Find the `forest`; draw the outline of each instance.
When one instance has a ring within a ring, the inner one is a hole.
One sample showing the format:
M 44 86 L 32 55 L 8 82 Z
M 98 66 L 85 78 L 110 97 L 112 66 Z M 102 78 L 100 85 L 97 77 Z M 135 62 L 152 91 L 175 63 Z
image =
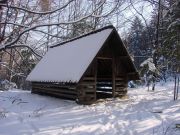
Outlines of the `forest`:
M 180 95 L 179 87 L 180 81 L 180 0 L 0 0 L 0 135 L 180 135 Z M 51 57 L 46 59 L 44 64 L 34 73 L 35 79 L 26 81 L 28 75 L 31 74 L 38 65 L 49 53 Z M 54 96 L 74 97 L 74 100 L 51 97 L 54 92 Z M 49 76 L 57 77 L 59 82 L 49 80 Z M 83 101 L 94 101 L 90 104 L 81 104 L 80 100 Z M 103 97 L 102 94 L 98 97 L 98 91 L 111 96 Z M 68 82 L 58 78 L 64 75 Z M 44 77 L 48 80 L 43 80 L 44 73 L 51 73 Z M 78 82 L 72 83 L 72 76 Z M 59 65 L 62 65 L 61 71 L 59 76 Z M 41 77 L 38 81 L 34 80 L 40 76 Z M 85 60 L 85 53 L 89 57 Z M 53 61 L 51 65 L 46 61 Z M 78 55 L 70 55 L 75 52 Z M 86 69 L 80 70 L 87 65 Z M 72 47 L 76 43 L 75 49 Z M 92 52 L 95 56 L 91 57 Z M 84 45 L 88 45 L 87 49 Z M 68 78 L 65 74 L 69 74 Z M 59 50 L 64 47 L 65 49 Z
M 139 72 L 143 81 L 135 83 L 149 85 L 154 83 L 153 89 L 155 89 L 155 83 L 161 80 L 166 81 L 169 76 L 177 76 L 180 70 L 180 1 L 178 0 L 60 0 L 62 1 L 54 0 L 1 0 L 0 3 L 0 75 L 1 83 L 8 82 L 22 89 L 29 89 L 29 83 L 25 81 L 26 77 L 48 50 L 50 46 L 68 40 L 86 33 L 108 25 L 113 25 L 120 34 L 122 39 L 128 50 Z

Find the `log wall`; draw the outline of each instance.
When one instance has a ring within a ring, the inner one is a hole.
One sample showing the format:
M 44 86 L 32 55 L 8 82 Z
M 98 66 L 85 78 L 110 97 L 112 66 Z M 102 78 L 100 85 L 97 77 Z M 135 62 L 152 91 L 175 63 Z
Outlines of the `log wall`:
M 78 84 L 77 88 L 78 94 L 78 103 L 83 104 L 91 104 L 96 101 L 96 78 L 94 77 L 84 77 L 82 81 Z
M 62 98 L 66 99 L 70 99 L 74 100 L 77 99 L 77 95 L 76 86 L 71 84 L 65 84 L 67 85 L 61 84 L 45 83 L 37 83 L 33 82 L 32 85 L 32 93 L 40 94 L 44 95 L 48 95 Z
M 126 76 L 117 76 L 115 79 L 115 97 L 121 97 L 126 95 L 127 93 L 127 83 Z

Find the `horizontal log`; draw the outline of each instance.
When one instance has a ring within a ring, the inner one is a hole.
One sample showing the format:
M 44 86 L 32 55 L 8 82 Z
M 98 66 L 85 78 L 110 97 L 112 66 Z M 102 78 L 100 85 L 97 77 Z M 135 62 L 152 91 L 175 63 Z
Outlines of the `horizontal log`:
M 117 89 L 114 91 L 119 92 L 127 92 L 127 89 Z
M 112 60 L 112 57 L 97 57 L 97 59 L 104 60 Z
M 57 92 L 49 91 L 39 90 L 34 92 L 38 94 L 43 94 L 52 95 L 56 97 L 61 97 L 71 99 L 77 99 L 77 95 L 73 95 L 65 94 Z
M 119 92 L 117 93 L 122 92 L 126 92 L 128 90 L 124 89 L 116 89 L 115 92 Z
M 90 80 L 95 81 L 95 77 L 84 77 L 83 80 L 84 81 L 88 80 L 89 82 Z
M 82 81 L 84 82 L 79 83 L 79 85 L 95 85 L 95 82 L 88 82 Z
M 85 98 L 95 98 L 96 95 L 94 94 L 87 94 L 86 93 Z
M 97 77 L 97 81 L 111 81 L 112 83 L 112 78 L 110 77 L 111 78 L 101 77 L 103 78 L 99 77 L 101 78 Z
M 87 89 L 89 88 L 83 90 L 86 92 L 96 92 L 96 90 L 94 89 Z
M 116 86 L 115 89 L 128 89 L 126 87 L 122 86 Z
M 115 78 L 116 82 L 118 80 L 124 80 L 126 79 L 122 77 L 122 78 L 117 77 Z
M 76 86 L 74 85 L 66 85 L 52 84 L 46 84 L 42 83 L 44 84 L 38 83 L 40 84 L 36 83 L 33 83 L 32 86 L 36 86 L 45 87 L 50 87 L 63 88 L 74 88 L 75 90 Z
M 51 92 L 55 91 L 54 92 L 62 93 L 73 94 L 77 94 L 77 91 L 73 90 L 62 89 L 48 88 L 32 87 L 34 88 L 32 89 L 35 89 L 47 91 L 53 91 Z
M 126 88 L 126 86 L 122 85 L 116 85 L 115 88 Z
M 118 92 L 114 92 L 117 94 L 126 94 L 128 92 L 126 91 L 122 91 Z
M 86 96 L 92 95 L 95 96 L 96 92 L 85 92 Z
M 85 102 L 89 101 L 88 102 L 94 101 L 96 99 L 96 95 L 94 94 L 89 94 L 87 95 L 78 97 L 79 101 Z
M 79 85 L 77 89 L 79 90 L 90 89 L 95 89 L 96 86 L 94 85 L 86 86 L 88 85 Z
M 124 82 L 115 82 L 115 85 L 119 86 L 117 85 L 122 85 L 126 86 L 126 83 Z
M 106 80 L 100 81 L 98 79 L 97 84 L 112 84 L 112 81 L 104 81 Z

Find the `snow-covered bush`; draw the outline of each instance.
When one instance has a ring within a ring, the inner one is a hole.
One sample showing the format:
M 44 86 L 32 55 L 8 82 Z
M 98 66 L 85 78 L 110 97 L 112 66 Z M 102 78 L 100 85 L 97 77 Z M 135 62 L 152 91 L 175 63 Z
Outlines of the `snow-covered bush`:
M 152 88 L 153 86 L 152 90 L 154 90 L 155 85 L 155 81 L 156 82 L 159 75 L 159 71 L 158 70 L 153 62 L 153 59 L 151 58 L 149 58 L 146 60 L 142 63 L 141 62 L 140 68 L 141 66 L 141 70 L 140 72 L 143 77 L 144 83 L 145 81 L 146 86 L 148 86 L 148 90 L 151 83 L 153 85 Z
M 17 85 L 13 82 L 9 82 L 9 81 L 5 79 L 6 80 L 0 80 L 0 90 L 7 90 L 15 88 L 17 88 Z

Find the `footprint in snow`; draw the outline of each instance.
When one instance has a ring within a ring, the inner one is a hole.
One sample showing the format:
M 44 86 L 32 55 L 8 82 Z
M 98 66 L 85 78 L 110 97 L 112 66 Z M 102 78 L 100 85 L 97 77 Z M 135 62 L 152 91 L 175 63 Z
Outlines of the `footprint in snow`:
M 23 123 L 24 119 L 20 116 L 19 115 L 17 119 L 21 122 L 19 123 Z
M 31 122 L 30 121 L 29 125 L 35 132 L 39 132 L 39 129 Z

